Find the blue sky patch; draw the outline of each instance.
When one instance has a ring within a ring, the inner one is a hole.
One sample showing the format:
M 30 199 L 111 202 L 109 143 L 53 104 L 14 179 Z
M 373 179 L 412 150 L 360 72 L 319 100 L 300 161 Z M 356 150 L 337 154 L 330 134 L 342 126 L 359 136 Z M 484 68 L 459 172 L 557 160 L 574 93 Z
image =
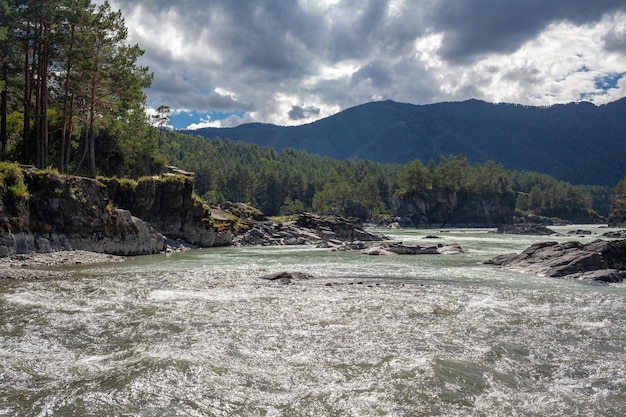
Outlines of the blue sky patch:
M 622 78 L 626 75 L 626 73 L 615 73 L 611 74 L 601 77 L 597 77 L 595 80 L 595 87 L 598 89 L 605 90 L 605 91 L 610 89 L 617 88 L 620 80 Z
M 240 111 L 230 112 L 226 112 L 212 111 L 208 112 L 186 111 L 182 111 L 171 115 L 170 124 L 177 130 L 182 130 L 187 129 L 190 125 L 213 121 L 223 120 L 233 115 L 243 118 L 244 112 Z

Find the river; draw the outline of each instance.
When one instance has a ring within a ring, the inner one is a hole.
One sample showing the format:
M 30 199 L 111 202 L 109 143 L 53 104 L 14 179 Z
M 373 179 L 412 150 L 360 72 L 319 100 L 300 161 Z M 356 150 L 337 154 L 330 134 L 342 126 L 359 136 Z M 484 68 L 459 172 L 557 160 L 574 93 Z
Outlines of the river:
M 399 240 L 426 243 L 455 242 L 469 251 L 460 255 L 372 256 L 301 247 L 216 248 L 169 255 L 138 257 L 122 263 L 68 268 L 68 278 L 0 282 L 0 416 L 486 416 L 622 416 L 626 414 L 626 284 L 601 285 L 508 272 L 480 263 L 497 254 L 521 251 L 534 242 L 555 238 L 501 235 L 479 230 L 405 230 L 384 232 Z M 280 271 L 302 271 L 313 277 L 286 285 L 258 277 Z M 591 241 L 594 236 L 555 239 Z M 426 235 L 435 235 L 440 239 L 424 240 Z M 587 227 L 595 233 L 606 231 Z

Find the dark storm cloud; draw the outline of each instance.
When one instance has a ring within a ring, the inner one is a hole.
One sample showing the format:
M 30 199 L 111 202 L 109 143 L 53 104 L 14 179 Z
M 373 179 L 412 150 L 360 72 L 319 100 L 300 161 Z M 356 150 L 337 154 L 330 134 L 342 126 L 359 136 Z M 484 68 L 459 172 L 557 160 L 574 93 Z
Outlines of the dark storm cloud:
M 362 82 L 367 81 L 371 82 L 376 87 L 380 88 L 388 86 L 392 81 L 392 79 L 389 66 L 383 62 L 379 61 L 375 61 L 363 67 L 353 74 L 350 85 L 355 86 Z
M 444 58 L 456 61 L 463 61 L 485 53 L 494 52 L 505 53 L 514 51 L 524 42 L 534 37 L 551 23 L 566 21 L 579 24 L 595 22 L 605 15 L 618 9 L 626 10 L 626 2 L 622 0 L 573 0 L 569 1 L 541 0 L 440 0 L 433 9 L 433 21 L 435 29 L 445 33 L 442 51 Z
M 320 114 L 320 109 L 314 107 L 310 107 L 306 108 L 301 106 L 292 106 L 291 110 L 288 113 L 289 118 L 292 120 L 300 120 L 308 118 L 312 116 L 316 116 Z
M 382 98 L 417 103 L 475 98 L 490 99 L 500 94 L 498 80 L 510 84 L 506 99 L 521 101 L 538 94 L 535 86 L 561 74 L 550 75 L 557 63 L 543 72 L 534 60 L 513 64 L 506 60 L 475 67 L 487 56 L 507 56 L 546 31 L 553 23 L 570 22 L 576 25 L 594 24 L 617 10 L 626 10 L 625 0 L 242 0 L 110 0 L 113 6 L 121 8 L 127 20 L 132 38 L 147 52 L 141 60 L 156 74 L 148 96 L 150 106 L 166 104 L 176 109 L 239 111 L 262 122 L 310 121 L 347 107 Z M 601 49 L 618 54 L 626 49 L 626 28 L 617 21 L 625 15 L 614 14 L 613 28 L 601 33 L 602 43 L 593 44 L 588 55 L 598 59 Z M 621 68 L 602 68 L 596 77 L 610 71 L 621 73 Z M 304 6 L 317 2 L 313 12 Z M 568 86 L 566 98 L 577 88 Z
M 603 39 L 604 43 L 604 47 L 607 51 L 611 51 L 621 53 L 626 55 L 626 28 L 622 28 L 624 30 L 618 31 L 614 29 L 610 31 Z

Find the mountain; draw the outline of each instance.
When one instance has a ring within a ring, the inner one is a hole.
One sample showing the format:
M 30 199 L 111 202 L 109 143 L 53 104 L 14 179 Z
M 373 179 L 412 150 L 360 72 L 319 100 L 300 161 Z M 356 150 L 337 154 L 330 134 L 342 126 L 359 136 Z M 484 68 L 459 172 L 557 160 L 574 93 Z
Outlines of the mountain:
M 418 158 L 426 164 L 431 158 L 437 162 L 440 156 L 464 154 L 471 163 L 491 160 L 502 164 L 508 169 L 546 173 L 573 184 L 614 185 L 626 176 L 626 98 L 601 106 L 584 102 L 544 107 L 536 107 L 508 104 L 494 104 L 476 100 L 420 105 L 405 104 L 391 101 L 373 102 L 350 108 L 335 115 L 306 125 L 285 127 L 267 124 L 246 124 L 231 128 L 207 128 L 185 133 L 249 142 L 279 150 L 289 147 L 339 159 L 371 160 L 386 163 L 404 163 Z

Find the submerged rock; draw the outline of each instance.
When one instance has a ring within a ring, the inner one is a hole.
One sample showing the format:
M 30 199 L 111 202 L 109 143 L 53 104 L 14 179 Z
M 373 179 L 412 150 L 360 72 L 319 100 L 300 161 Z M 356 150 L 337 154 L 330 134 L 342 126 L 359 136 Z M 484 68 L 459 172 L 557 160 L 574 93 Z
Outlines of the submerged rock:
M 551 277 L 564 277 L 609 282 L 621 282 L 626 274 L 626 240 L 612 241 L 596 240 L 585 245 L 579 242 L 568 242 L 560 243 L 552 241 L 534 244 L 519 254 L 507 254 L 498 256 L 484 263 L 489 264 L 523 272 L 534 273 Z
M 577 230 L 568 231 L 567 234 L 568 236 L 572 235 L 583 236 L 587 236 L 592 235 L 592 232 L 588 230 L 577 229 Z
M 296 271 L 292 272 L 286 271 L 282 271 L 284 272 L 275 273 L 268 275 L 261 276 L 258 278 L 270 281 L 276 281 L 282 284 L 289 284 L 294 280 L 298 280 L 309 279 L 313 277 L 308 274 Z

